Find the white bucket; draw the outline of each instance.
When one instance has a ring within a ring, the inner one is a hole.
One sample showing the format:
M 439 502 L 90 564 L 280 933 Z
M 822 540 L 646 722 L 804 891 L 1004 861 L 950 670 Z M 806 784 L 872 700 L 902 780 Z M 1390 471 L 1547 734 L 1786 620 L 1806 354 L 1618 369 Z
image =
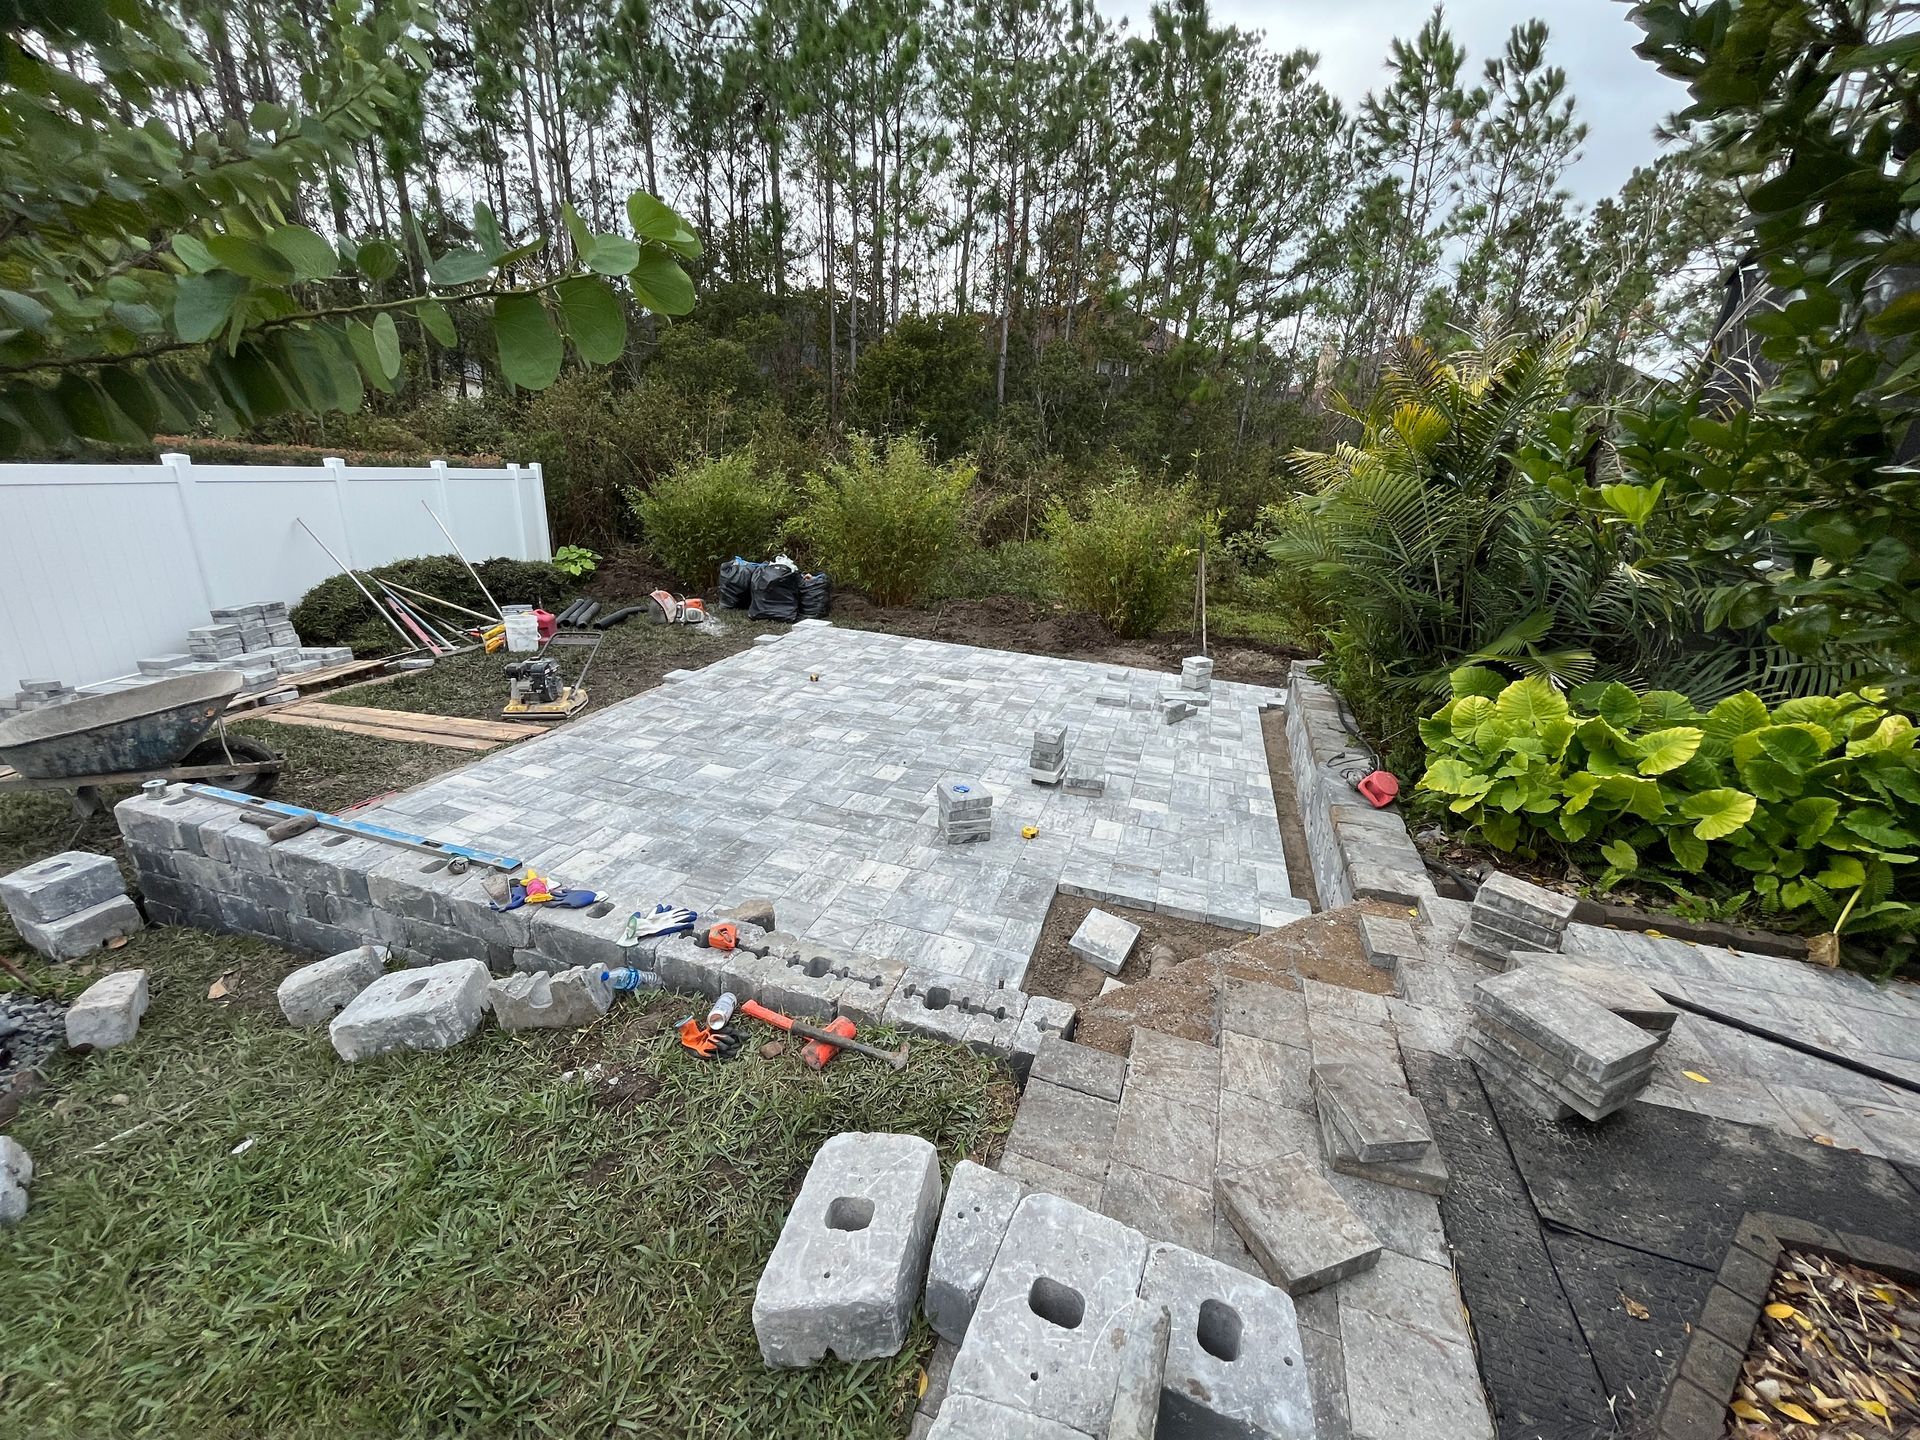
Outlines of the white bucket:
M 505 630 L 505 648 L 512 653 L 536 653 L 540 647 L 537 622 L 532 605 L 503 605 L 502 612 Z

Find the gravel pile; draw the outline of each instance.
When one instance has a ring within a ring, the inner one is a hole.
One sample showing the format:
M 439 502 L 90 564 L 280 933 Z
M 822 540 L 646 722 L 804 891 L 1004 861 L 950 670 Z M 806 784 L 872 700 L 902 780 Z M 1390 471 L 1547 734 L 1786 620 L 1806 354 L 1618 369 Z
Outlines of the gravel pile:
M 64 1007 L 55 1001 L 40 999 L 16 992 L 0 994 L 0 1090 L 17 1072 L 37 1067 L 64 1045 Z

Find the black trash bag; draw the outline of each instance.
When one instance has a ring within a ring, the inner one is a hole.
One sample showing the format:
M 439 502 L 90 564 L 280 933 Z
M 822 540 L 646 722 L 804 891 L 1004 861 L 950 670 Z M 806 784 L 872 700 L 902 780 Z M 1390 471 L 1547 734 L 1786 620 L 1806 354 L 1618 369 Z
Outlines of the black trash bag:
M 751 595 L 748 611 L 749 618 L 793 622 L 800 617 L 800 572 L 795 568 L 770 562 L 757 566 L 751 580 Z
M 720 567 L 717 590 L 718 603 L 722 608 L 745 609 L 750 603 L 753 574 L 762 567 L 737 556 Z
M 801 615 L 805 618 L 826 618 L 830 611 L 832 590 L 830 578 L 825 573 L 804 575 L 801 579 L 799 590 L 799 606 Z

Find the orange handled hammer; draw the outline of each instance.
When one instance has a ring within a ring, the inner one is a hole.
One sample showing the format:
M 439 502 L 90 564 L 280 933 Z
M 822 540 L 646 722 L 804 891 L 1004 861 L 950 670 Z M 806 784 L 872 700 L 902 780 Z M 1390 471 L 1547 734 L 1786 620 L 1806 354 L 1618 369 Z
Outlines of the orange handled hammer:
M 852 1038 L 818 1028 L 771 1010 L 750 999 L 740 1005 L 740 1012 L 778 1029 L 841 1049 L 849 1049 L 881 1061 L 897 1072 L 907 1068 L 908 1050 L 905 1044 L 896 1052 L 881 1049 Z

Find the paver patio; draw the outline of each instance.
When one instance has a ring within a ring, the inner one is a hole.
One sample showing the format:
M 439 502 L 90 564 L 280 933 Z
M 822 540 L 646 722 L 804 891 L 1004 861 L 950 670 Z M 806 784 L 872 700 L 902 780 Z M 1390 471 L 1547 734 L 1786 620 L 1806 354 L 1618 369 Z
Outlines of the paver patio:
M 1262 738 L 1261 709 L 1281 703 L 1280 691 L 1219 681 L 1193 719 L 1166 725 L 1157 703 L 1172 677 L 1156 672 L 968 647 L 803 622 L 788 633 L 510 751 L 484 759 L 365 812 L 371 820 L 513 855 L 568 883 L 601 889 L 629 906 L 665 899 L 703 909 L 755 895 L 775 899 L 782 928 L 804 938 L 991 983 L 1018 986 L 1058 889 L 1254 931 L 1307 913 L 1290 889 Z M 1074 795 L 1027 778 L 1034 729 L 1049 722 L 1067 725 L 1069 755 L 1096 762 L 1108 780 L 1103 796 Z M 941 844 L 936 825 L 935 784 L 952 775 L 983 783 L 994 797 L 992 839 L 967 846 Z

